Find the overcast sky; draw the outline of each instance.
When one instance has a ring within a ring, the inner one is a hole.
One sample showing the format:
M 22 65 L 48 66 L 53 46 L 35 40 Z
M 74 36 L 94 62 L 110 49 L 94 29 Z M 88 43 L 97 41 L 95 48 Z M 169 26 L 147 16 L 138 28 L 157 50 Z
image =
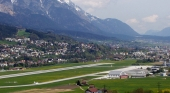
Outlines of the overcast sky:
M 115 18 L 120 20 L 128 24 L 136 31 L 141 34 L 145 33 L 148 30 L 161 30 L 166 27 L 170 26 L 170 0 L 70 0 L 79 6 L 87 12 L 93 15 L 103 19 L 106 18 Z

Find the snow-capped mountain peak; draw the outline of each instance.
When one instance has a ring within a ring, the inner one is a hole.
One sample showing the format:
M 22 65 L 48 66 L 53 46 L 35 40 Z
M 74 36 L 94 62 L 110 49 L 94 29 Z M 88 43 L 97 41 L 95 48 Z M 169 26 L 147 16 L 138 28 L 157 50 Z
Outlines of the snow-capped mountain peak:
M 68 5 L 70 2 L 70 0 L 64 0 Z
M 11 0 L 11 4 L 12 3 L 16 2 L 16 0 Z
M 82 10 L 78 7 L 76 6 L 75 6 L 75 9 L 78 11 Z
M 70 2 L 70 0 L 56 0 L 61 3 L 65 3 L 69 4 Z
M 84 31 L 90 33 L 107 33 L 107 35 L 111 35 L 113 32 L 119 34 L 125 34 L 125 30 L 127 35 L 137 35 L 137 33 L 127 25 L 118 20 L 111 19 L 105 20 L 103 20 L 86 12 L 78 6 L 69 0 L 0 0 L 0 15 L 2 18 L 2 23 L 4 23 L 18 26 L 22 26 L 28 28 L 34 29 L 49 30 L 59 30 L 78 31 Z
M 43 8 L 44 8 L 43 3 L 43 2 L 44 1 L 40 0 L 41 6 Z

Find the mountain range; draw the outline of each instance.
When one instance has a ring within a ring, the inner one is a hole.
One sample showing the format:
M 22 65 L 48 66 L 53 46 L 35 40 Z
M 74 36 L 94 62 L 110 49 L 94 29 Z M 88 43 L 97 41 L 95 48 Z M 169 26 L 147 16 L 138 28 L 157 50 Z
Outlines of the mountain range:
M 157 31 L 154 30 L 150 30 L 145 33 L 145 35 L 149 35 L 158 36 L 170 36 L 170 27 L 167 27 L 165 28 L 160 31 L 156 30 Z
M 14 26 L 42 31 L 52 31 L 58 33 L 58 32 L 66 34 L 71 33 L 81 32 L 85 33 L 101 35 L 112 37 L 115 35 L 120 35 L 135 36 L 139 35 L 138 33 L 134 31 L 131 27 L 117 19 L 109 18 L 105 19 L 101 19 L 86 12 L 78 6 L 69 0 L 0 0 L 0 15 L 1 19 L 0 20 L 0 24 L 6 24 Z

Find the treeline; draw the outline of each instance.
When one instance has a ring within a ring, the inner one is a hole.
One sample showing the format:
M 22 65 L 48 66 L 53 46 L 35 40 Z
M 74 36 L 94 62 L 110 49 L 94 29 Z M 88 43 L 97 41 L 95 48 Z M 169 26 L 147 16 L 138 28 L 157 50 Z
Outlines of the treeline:
M 58 35 L 52 32 L 53 31 L 49 32 L 51 31 L 46 32 L 42 32 L 30 29 L 26 29 L 25 32 L 31 33 L 30 34 L 29 38 L 33 40 L 37 40 L 41 39 L 49 41 L 63 41 L 72 42 L 76 42 L 75 40 L 67 36 L 62 35 Z M 0 24 L 0 40 L 4 40 L 6 38 L 10 38 L 15 37 L 17 33 L 19 28 L 11 26 L 5 25 Z
M 72 42 L 77 42 L 75 40 L 67 36 L 62 35 L 58 35 L 52 32 L 53 31 L 43 32 L 37 31 L 30 29 L 26 29 L 25 33 L 26 32 L 30 33 L 30 34 L 29 38 L 33 40 L 37 40 L 42 39 L 48 41 L 56 41 L 61 42 L 59 41 Z
M 15 27 L 4 25 L 0 24 L 0 40 L 1 40 L 8 37 L 14 37 L 15 36 L 17 32 L 17 28 Z

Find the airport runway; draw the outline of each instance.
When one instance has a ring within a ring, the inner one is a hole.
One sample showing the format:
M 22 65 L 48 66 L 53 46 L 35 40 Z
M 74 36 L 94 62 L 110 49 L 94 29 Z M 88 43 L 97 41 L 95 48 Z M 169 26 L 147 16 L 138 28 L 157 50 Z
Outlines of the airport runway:
M 97 64 L 92 64 L 77 66 L 70 67 L 60 68 L 47 70 L 43 70 L 31 72 L 29 72 L 14 74 L 4 75 L 0 76 L 0 79 L 7 78 L 16 77 L 30 75 L 39 74 L 53 72 L 61 71 L 74 69 L 85 68 L 97 66 L 108 64 L 113 64 L 111 63 L 99 63 Z
M 80 66 L 76 66 L 63 68 L 56 69 L 46 70 L 37 71 L 33 72 L 29 72 L 17 74 L 13 74 L 0 76 L 1 79 L 6 78 L 16 77 L 28 75 L 39 74 L 51 72 L 60 71 L 74 69 L 83 68 L 88 67 L 92 67 L 101 65 L 110 64 L 114 64 L 112 63 L 101 63 L 97 64 L 93 64 Z M 35 86 L 47 84 L 59 82 L 69 80 L 80 78 L 89 76 L 93 76 L 97 74 L 100 74 L 98 73 L 92 73 L 94 74 L 89 74 L 77 76 L 68 78 L 61 79 L 45 82 L 41 82 L 43 83 L 38 82 L 34 81 L 36 82 L 33 81 L 33 84 L 22 85 L 10 86 L 0 86 L 0 88 L 9 88 L 22 87 Z M 106 71 L 102 72 L 99 73 L 105 73 Z
M 35 86 L 47 84 L 60 82 L 63 81 L 75 79 L 89 76 L 94 76 L 94 75 L 99 73 L 94 73 L 94 74 L 90 74 L 78 76 L 67 78 L 55 80 L 47 82 L 41 82 L 43 83 L 36 82 L 34 83 L 33 81 L 33 84 L 23 85 L 9 86 L 0 86 L 0 88 L 11 88 L 22 87 Z
M 94 76 L 98 74 L 104 73 L 108 73 L 112 70 L 108 71 L 105 71 L 97 73 L 89 74 L 78 76 L 67 78 L 55 80 L 46 82 L 39 83 L 39 82 L 34 83 L 33 81 L 33 84 L 24 85 L 10 86 L 0 86 L 0 88 L 9 88 L 22 87 L 35 86 L 47 84 L 60 82 L 63 81 L 75 79 L 89 76 Z M 115 71 L 128 71 L 129 70 L 141 68 L 141 67 L 145 69 L 148 67 L 151 67 L 149 66 L 131 66 L 127 67 L 118 69 L 115 69 Z M 90 67 L 101 65 L 105 65 L 103 64 L 95 64 L 88 66 L 90 65 L 86 66 L 88 65 L 85 65 L 83 67 Z M 77 66 L 76 65 L 74 69 L 79 68 L 83 68 L 81 67 L 83 66 Z M 74 68 L 72 67 L 66 67 L 68 68 L 64 70 L 67 70 Z M 61 71 L 64 69 L 60 70 Z
M 45 82 L 40 83 L 42 82 L 33 82 L 33 84 L 23 85 L 9 86 L 0 86 L 0 88 L 9 88 L 22 87 L 35 86 L 47 84 L 60 82 L 63 81 L 75 79 L 89 76 L 94 76 L 101 73 L 108 73 L 112 70 L 108 71 L 105 71 L 97 73 L 83 75 L 67 78 L 61 79 Z M 87 65 L 79 66 L 69 67 L 56 69 L 48 70 L 42 70 L 42 72 L 40 71 L 36 71 L 33 73 L 34 72 L 30 73 L 32 72 L 27 72 L 27 74 L 21 73 L 21 75 L 17 75 L 15 76 L 15 74 L 12 76 L 10 77 L 14 77 L 27 75 L 37 74 L 44 73 L 59 71 L 74 69 L 87 67 L 91 67 L 96 66 L 103 65 L 106 63 L 100 63 L 102 64 L 97 64 Z M 131 66 L 127 67 L 118 69 L 115 69 L 115 71 L 127 71 L 129 70 L 141 68 L 141 67 L 145 69 L 148 67 L 151 67 L 149 66 Z M 3 77 L 1 76 L 3 78 L 8 78 L 11 76 L 7 75 L 3 75 L 7 77 Z

